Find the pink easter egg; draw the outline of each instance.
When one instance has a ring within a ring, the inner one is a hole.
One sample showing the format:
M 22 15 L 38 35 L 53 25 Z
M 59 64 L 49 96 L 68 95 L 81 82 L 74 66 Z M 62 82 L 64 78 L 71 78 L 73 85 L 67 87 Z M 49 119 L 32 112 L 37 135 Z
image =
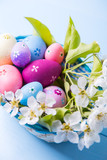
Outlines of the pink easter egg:
M 64 57 L 64 50 L 62 46 L 58 43 L 54 43 L 48 47 L 45 52 L 45 59 L 50 60 L 52 60 L 58 62 L 59 64 L 63 61 Z
M 22 83 L 23 83 L 21 74 L 16 67 L 15 67 L 11 65 L 4 65 L 0 66 L 0 93 L 2 93 L 3 95 L 4 91 L 9 91 L 16 92 L 16 90 L 21 88 L 22 87 Z
M 61 68 L 60 64 L 54 61 L 42 59 L 38 60 L 36 60 L 32 62 L 28 65 L 24 69 L 22 73 L 23 78 L 25 83 L 29 83 L 35 81 L 36 81 L 40 82 L 43 86 L 43 87 L 47 86 L 51 84 L 57 79 L 61 72 Z
M 65 93 L 60 87 L 54 86 L 48 86 L 50 87 L 46 87 L 44 90 L 44 91 L 46 94 L 46 96 L 51 97 L 53 97 L 56 101 L 56 102 L 53 106 L 53 108 L 57 108 L 64 107 L 66 104 L 66 97 Z

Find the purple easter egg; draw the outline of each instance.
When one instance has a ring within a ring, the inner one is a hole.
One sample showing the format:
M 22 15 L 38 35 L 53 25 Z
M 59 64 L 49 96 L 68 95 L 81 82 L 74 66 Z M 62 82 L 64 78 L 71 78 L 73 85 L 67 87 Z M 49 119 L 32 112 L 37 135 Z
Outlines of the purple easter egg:
M 32 62 L 25 68 L 24 69 L 22 73 L 23 78 L 25 82 L 26 83 L 27 83 L 31 82 L 36 81 L 40 82 L 43 86 L 43 87 L 47 86 L 51 84 L 57 79 L 61 72 L 61 68 L 60 64 L 57 63 L 57 62 L 49 60 L 41 59 L 40 60 L 36 60 Z
M 27 45 L 23 42 L 19 42 L 17 43 L 16 43 L 12 50 L 11 55 L 11 59 L 14 65 L 18 66 L 19 67 L 24 67 L 30 62 L 31 58 L 31 54 L 29 49 Z

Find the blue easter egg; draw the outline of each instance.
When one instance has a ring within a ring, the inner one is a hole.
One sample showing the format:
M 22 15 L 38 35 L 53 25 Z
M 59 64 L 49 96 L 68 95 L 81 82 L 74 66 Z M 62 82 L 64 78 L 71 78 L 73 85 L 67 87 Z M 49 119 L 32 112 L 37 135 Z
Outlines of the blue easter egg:
M 24 105 L 27 105 L 27 99 L 32 96 L 34 96 L 36 99 L 36 96 L 39 91 L 43 91 L 43 88 L 41 83 L 37 82 L 32 82 L 30 83 L 29 83 L 25 85 L 21 88 L 23 95 L 23 97 L 20 103 Z
M 29 48 L 31 53 L 31 61 L 38 60 L 39 59 L 43 59 L 46 49 L 46 45 L 44 41 L 38 36 L 29 36 L 22 41 L 25 42 Z

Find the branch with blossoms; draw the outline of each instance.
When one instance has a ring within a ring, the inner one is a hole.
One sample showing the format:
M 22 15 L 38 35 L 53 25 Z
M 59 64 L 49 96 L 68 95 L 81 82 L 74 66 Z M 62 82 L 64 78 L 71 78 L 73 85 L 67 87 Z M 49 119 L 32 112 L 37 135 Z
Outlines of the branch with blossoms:
M 31 125 L 35 125 L 38 123 L 43 126 L 47 128 L 54 137 L 54 142 L 59 143 L 67 140 L 73 143 L 78 144 L 78 147 L 81 151 L 84 147 L 89 148 L 94 142 L 99 143 L 100 141 L 100 133 L 102 132 L 103 128 L 107 128 L 107 68 L 107 58 L 103 63 L 98 58 L 97 54 L 100 50 L 99 45 L 95 41 L 90 44 L 80 43 L 80 37 L 77 31 L 71 18 L 70 18 L 64 44 L 65 57 L 63 69 L 61 76 L 57 82 L 61 81 L 60 82 L 59 86 L 62 86 L 66 94 L 67 103 L 64 107 L 60 108 L 53 108 L 53 106 L 56 102 L 53 97 L 47 97 L 45 93 L 40 91 L 35 98 L 32 96 L 27 99 L 27 106 L 23 106 L 20 102 L 23 97 L 21 90 L 17 90 L 15 94 L 10 91 L 0 95 L 0 103 L 3 107 L 12 117 L 14 116 L 18 117 L 20 125 L 24 125 L 28 124 Z M 88 63 L 93 63 L 92 71 L 86 69 Z M 35 23 L 39 23 L 43 29 L 48 29 L 40 22 L 35 20 Z M 84 59 L 78 62 L 79 57 Z M 93 61 L 89 59 L 93 57 Z M 34 18 L 32 23 L 34 23 Z M 42 32 L 42 30 L 39 31 Z

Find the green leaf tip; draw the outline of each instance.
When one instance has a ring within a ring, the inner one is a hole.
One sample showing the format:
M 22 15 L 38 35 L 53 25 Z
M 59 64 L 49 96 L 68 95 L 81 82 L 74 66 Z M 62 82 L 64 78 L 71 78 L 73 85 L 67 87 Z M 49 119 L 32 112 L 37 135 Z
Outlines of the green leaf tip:
M 36 31 L 35 33 L 34 31 L 34 36 L 36 32 L 36 36 L 37 35 L 39 34 L 40 36 L 44 41 L 47 45 L 48 46 L 52 44 L 53 43 L 55 43 L 55 39 L 54 38 L 47 27 L 42 23 L 38 20 L 31 17 L 25 17 L 32 25 Z

